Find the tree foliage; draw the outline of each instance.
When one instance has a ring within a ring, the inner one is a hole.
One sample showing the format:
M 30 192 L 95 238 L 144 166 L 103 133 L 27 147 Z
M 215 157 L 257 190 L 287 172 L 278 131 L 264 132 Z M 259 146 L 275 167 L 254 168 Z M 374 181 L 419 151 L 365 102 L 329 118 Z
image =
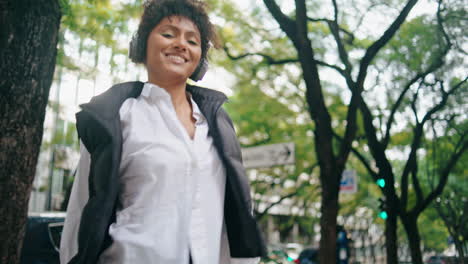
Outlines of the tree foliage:
M 409 238 L 414 263 L 421 263 L 419 232 L 415 229 L 418 217 L 443 189 L 446 180 L 466 148 L 465 130 L 454 130 L 453 126 L 465 118 L 466 95 L 466 76 L 462 72 L 465 53 L 460 45 L 465 37 L 461 31 L 461 2 L 438 1 L 438 13 L 416 17 L 407 22 L 405 20 L 417 1 L 354 1 L 351 5 L 335 1 L 321 3 L 301 1 L 295 1 L 295 7 L 280 1 L 265 1 L 265 7 L 255 7 L 248 18 L 244 16 L 234 25 L 226 22 L 222 30 L 225 41 L 224 51 L 235 64 L 232 70 L 237 76 L 258 87 L 264 93 L 275 98 L 289 108 L 308 112 L 313 122 L 310 126 L 314 133 L 315 158 L 319 162 L 323 206 L 328 207 L 322 211 L 322 238 L 322 256 L 329 256 L 334 252 L 331 233 L 334 207 L 329 202 L 335 199 L 339 175 L 351 152 L 360 160 L 373 180 L 384 178 L 387 186 L 382 190 L 391 216 L 387 224 L 387 254 L 389 263 L 396 262 L 396 240 L 397 216 L 401 217 Z M 424 178 L 418 165 L 433 143 L 439 141 L 439 134 L 458 134 L 459 140 L 439 168 L 433 186 Z M 387 20 L 380 22 L 382 30 L 362 30 L 372 28 L 371 21 L 365 17 L 377 14 Z M 437 135 L 431 129 L 432 123 L 436 128 Z M 343 109 L 338 112 L 334 106 Z M 337 170 L 328 170 L 331 166 Z

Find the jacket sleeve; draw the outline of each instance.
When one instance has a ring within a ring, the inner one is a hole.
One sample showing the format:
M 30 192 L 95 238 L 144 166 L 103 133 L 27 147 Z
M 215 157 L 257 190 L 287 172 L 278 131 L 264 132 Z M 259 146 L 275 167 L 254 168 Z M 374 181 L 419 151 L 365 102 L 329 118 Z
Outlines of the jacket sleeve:
M 79 161 L 77 174 L 74 181 L 67 209 L 66 217 L 60 243 L 60 264 L 67 264 L 78 251 L 78 234 L 79 226 L 83 209 L 89 198 L 88 181 L 90 166 L 90 155 L 83 143 L 80 141 L 80 161 Z

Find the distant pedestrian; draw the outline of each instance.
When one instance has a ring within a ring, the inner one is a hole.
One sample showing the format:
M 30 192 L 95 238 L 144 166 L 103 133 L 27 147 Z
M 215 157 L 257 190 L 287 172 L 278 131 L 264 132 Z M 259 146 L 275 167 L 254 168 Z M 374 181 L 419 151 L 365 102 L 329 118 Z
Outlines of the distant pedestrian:
M 216 35 L 202 2 L 197 0 L 151 0 L 146 2 L 137 33 L 131 43 L 130 58 L 137 63 L 143 63 L 148 73 L 148 82 L 130 82 L 118 84 L 85 104 L 77 115 L 77 129 L 82 144 L 79 172 L 74 182 L 61 243 L 61 263 L 146 264 L 206 264 L 257 263 L 260 255 L 265 255 L 265 246 L 252 213 L 250 192 L 245 170 L 242 164 L 240 148 L 231 120 L 221 106 L 226 99 L 225 95 L 216 91 L 187 84 L 188 77 L 196 81 L 202 78 L 207 66 L 207 52 L 211 46 L 217 46 Z

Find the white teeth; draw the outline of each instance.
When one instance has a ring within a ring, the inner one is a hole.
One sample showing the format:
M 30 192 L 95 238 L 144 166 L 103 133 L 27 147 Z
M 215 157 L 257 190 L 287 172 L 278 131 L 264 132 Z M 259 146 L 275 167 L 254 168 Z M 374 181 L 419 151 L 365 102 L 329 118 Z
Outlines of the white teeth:
M 184 63 L 185 61 L 185 59 L 179 56 L 173 55 L 168 55 L 167 57 L 172 61 L 176 63 Z

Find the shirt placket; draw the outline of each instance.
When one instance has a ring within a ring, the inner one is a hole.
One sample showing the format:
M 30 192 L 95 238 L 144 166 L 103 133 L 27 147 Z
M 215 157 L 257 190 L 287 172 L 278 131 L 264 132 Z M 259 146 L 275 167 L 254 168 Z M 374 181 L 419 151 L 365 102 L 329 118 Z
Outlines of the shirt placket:
M 200 247 L 192 248 L 192 244 L 199 245 L 198 239 L 196 243 L 192 243 L 193 239 L 192 231 L 194 230 L 193 226 L 199 223 L 194 223 L 193 218 L 194 220 L 193 214 L 197 191 L 198 181 L 196 174 L 197 163 L 196 154 L 194 151 L 195 147 L 195 136 L 193 140 L 190 139 L 182 124 L 179 120 L 169 96 L 169 98 L 164 98 L 165 112 L 165 118 L 172 121 L 170 122 L 166 122 L 169 128 L 175 136 L 177 138 L 183 142 L 185 151 L 183 153 L 187 161 L 184 170 L 184 175 L 181 175 L 184 179 L 180 182 L 184 185 L 179 187 L 185 190 L 182 192 L 184 197 L 183 214 L 188 221 L 189 240 L 187 244 L 192 255 L 192 259 L 194 263 L 199 263 L 199 258 Z M 195 135 L 197 135 L 197 129 L 195 129 Z M 197 233 L 194 237 L 200 237 Z
M 195 167 L 193 175 L 196 179 L 194 191 L 194 199 L 192 205 L 192 215 L 190 225 L 190 238 L 191 246 L 190 244 L 191 253 L 193 258 L 194 264 L 201 263 L 206 263 L 207 259 L 207 232 L 202 209 L 201 204 L 201 185 L 203 182 L 203 175 L 200 175 L 198 167 Z M 203 158 L 198 155 L 196 151 L 201 149 L 202 139 L 204 133 L 203 126 L 200 122 L 196 122 L 196 128 L 193 143 L 193 149 L 195 154 L 194 159 L 197 165 L 200 162 L 197 160 Z

